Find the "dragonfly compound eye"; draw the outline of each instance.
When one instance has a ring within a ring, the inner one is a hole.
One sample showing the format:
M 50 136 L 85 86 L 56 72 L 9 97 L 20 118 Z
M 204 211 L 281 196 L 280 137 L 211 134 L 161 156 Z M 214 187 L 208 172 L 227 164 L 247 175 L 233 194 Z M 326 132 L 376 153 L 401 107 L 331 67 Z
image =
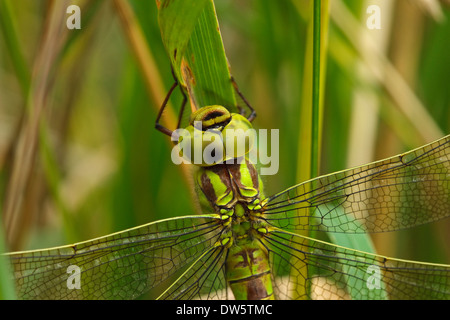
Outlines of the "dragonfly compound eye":
M 190 124 L 181 134 L 178 145 L 181 155 L 188 161 L 193 164 L 200 166 L 211 166 L 244 156 L 251 150 L 256 139 L 256 132 L 250 123 L 245 117 L 238 114 L 230 113 L 225 107 L 215 105 L 202 108 L 191 115 Z
M 229 111 L 224 107 L 217 105 L 213 105 L 211 106 L 203 107 L 192 114 L 190 118 L 190 125 L 193 125 L 196 129 L 204 131 L 214 129 L 216 129 L 220 131 L 230 122 L 232 117 Z

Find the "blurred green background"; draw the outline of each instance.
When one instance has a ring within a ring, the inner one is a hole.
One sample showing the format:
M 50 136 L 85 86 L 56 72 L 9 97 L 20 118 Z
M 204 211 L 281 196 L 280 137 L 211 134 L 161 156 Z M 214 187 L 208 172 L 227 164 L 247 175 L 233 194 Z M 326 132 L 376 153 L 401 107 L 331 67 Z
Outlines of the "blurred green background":
M 128 1 L 94 0 L 88 1 L 0 0 L 0 186 L 4 233 L 8 250 L 37 249 L 85 240 L 159 219 L 198 212 L 189 182 L 183 178 L 182 169 L 170 161 L 170 139 L 154 129 L 157 111 L 173 81 L 169 60 L 162 44 L 155 1 Z M 395 155 L 444 136 L 450 132 L 450 5 L 448 1 L 343 1 L 331 0 L 330 4 L 327 64 L 325 86 L 322 157 L 320 171 L 324 174 Z M 296 177 L 303 143 L 298 139 L 305 59 L 306 27 L 310 3 L 305 0 L 216 0 L 215 4 L 225 48 L 232 73 L 242 91 L 258 113 L 255 128 L 280 129 L 280 167 L 277 175 L 265 177 L 266 194 L 272 194 L 300 182 Z M 395 257 L 450 264 L 450 221 L 440 222 L 401 232 L 373 236 L 378 253 Z M 138 62 L 130 42 L 133 32 L 121 17 L 124 7 L 132 10 L 132 22 L 144 33 L 139 45 L 148 47 L 155 69 L 146 70 L 143 64 Z M 68 30 L 64 23 L 70 15 L 64 12 L 68 4 L 78 4 L 81 9 L 81 30 Z M 381 29 L 369 29 L 365 23 L 372 15 L 365 10 L 374 3 L 381 9 Z M 29 86 L 33 75 L 48 74 L 41 86 Z M 171 100 L 176 112 L 181 100 L 178 90 Z M 54 43 L 49 52 L 43 52 L 42 45 L 46 40 Z M 36 128 L 29 119 L 40 119 Z M 10 203 L 19 203 L 15 210 L 11 210 Z M 16 222 L 12 223 L 11 212 L 15 212 Z M 43 108 L 37 118 L 35 108 Z

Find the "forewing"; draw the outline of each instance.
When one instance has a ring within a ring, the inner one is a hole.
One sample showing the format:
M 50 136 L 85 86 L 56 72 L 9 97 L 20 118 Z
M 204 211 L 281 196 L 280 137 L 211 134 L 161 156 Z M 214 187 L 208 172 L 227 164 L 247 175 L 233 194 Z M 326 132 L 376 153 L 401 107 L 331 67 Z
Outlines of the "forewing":
M 435 142 L 401 155 L 359 167 L 324 176 L 296 185 L 267 199 L 263 218 L 273 226 L 284 229 L 295 230 L 320 230 L 330 232 L 343 232 L 356 233 L 392 231 L 411 227 L 438 220 L 450 216 L 450 135 Z

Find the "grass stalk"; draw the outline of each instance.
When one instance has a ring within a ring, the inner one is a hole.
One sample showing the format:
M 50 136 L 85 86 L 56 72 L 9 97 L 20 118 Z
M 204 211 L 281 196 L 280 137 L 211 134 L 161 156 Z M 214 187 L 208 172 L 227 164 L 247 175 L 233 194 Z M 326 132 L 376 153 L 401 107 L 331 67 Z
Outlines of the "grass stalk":
M 119 15 L 122 27 L 135 57 L 137 61 L 151 101 L 153 101 L 152 105 L 156 107 L 156 113 L 161 105 L 164 100 L 166 93 L 160 73 L 154 58 L 139 24 L 129 3 L 123 0 L 114 0 L 115 7 Z M 167 128 L 176 128 L 177 124 L 177 117 L 172 108 L 166 108 L 162 121 Z M 191 187 L 191 173 L 188 167 L 184 165 L 179 165 L 180 169 L 186 185 Z
M 3 210 L 5 225 L 7 236 L 7 242 L 14 249 L 18 249 L 21 219 L 21 209 L 25 192 L 36 155 L 36 148 L 38 140 L 40 120 L 46 105 L 46 100 L 49 88 L 50 75 L 52 67 L 56 60 L 66 34 L 66 28 L 62 28 L 64 16 L 59 13 L 67 7 L 68 1 L 54 1 L 49 8 L 46 29 L 43 35 L 43 40 L 35 61 L 30 88 L 27 101 L 26 117 L 21 130 L 13 160 L 12 173 L 9 179 Z

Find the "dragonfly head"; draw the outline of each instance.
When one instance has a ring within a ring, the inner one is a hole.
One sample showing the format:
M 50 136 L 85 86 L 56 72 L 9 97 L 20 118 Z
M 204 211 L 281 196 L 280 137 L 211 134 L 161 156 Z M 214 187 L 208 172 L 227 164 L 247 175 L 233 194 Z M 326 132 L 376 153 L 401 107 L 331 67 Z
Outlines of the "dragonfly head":
M 190 125 L 186 128 L 180 131 L 180 136 L 178 140 L 178 146 L 180 150 L 180 154 L 191 163 L 200 166 L 210 166 L 222 163 L 232 159 L 236 159 L 245 156 L 252 148 L 256 138 L 256 133 L 249 121 L 243 116 L 239 114 L 229 112 L 225 107 L 218 105 L 213 105 L 204 107 L 194 112 L 190 118 Z

